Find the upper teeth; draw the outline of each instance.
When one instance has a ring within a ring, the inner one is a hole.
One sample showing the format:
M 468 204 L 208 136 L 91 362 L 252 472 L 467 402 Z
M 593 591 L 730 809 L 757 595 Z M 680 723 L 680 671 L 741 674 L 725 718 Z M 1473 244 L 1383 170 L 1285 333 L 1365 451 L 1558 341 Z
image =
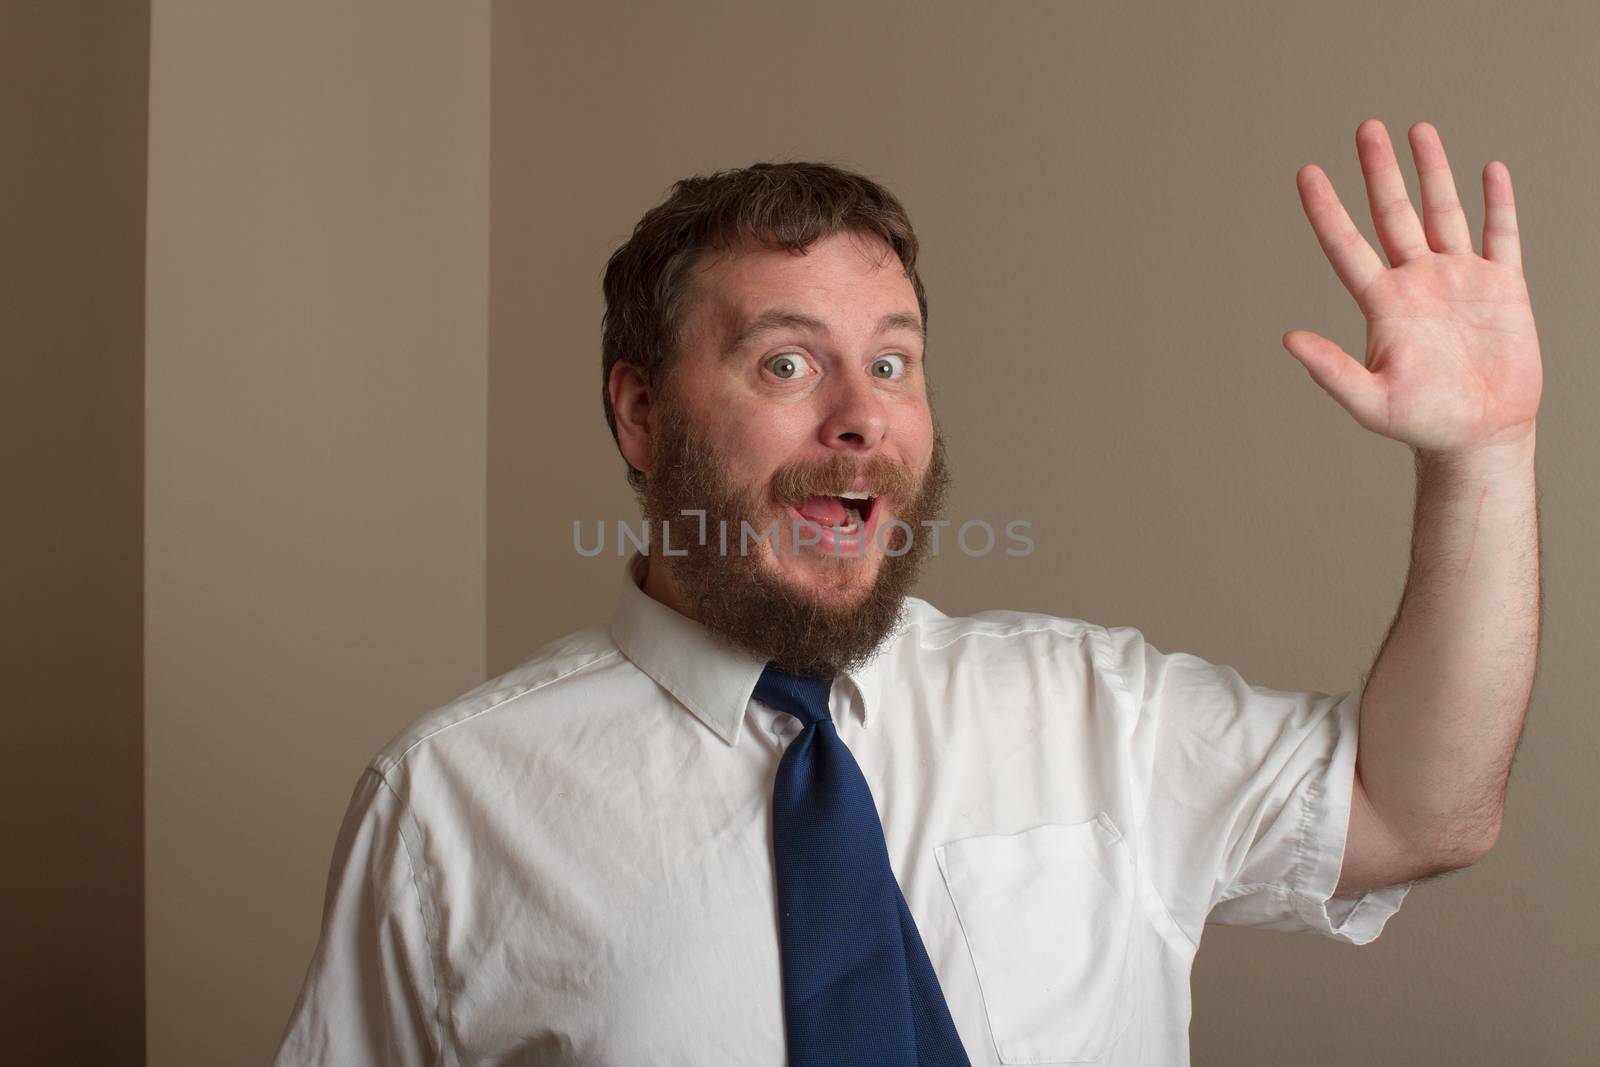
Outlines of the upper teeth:
M 838 494 L 841 498 L 863 500 L 871 498 L 871 493 L 850 491 Z

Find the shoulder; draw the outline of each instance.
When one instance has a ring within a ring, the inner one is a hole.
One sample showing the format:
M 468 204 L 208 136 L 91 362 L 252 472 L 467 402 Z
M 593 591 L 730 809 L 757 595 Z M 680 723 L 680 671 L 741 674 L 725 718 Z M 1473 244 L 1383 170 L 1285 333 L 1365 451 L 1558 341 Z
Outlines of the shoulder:
M 926 601 L 908 597 L 905 631 L 899 639 L 899 654 L 998 669 L 1018 668 L 1045 660 L 1065 668 L 1076 663 L 1078 673 L 1114 672 L 1114 631 L 1079 618 L 1036 611 L 992 608 L 967 615 L 948 615 Z
M 452 735 L 494 727 L 508 714 L 538 713 L 540 705 L 558 704 L 624 661 L 605 624 L 596 624 L 562 636 L 538 648 L 518 665 L 446 703 L 419 716 L 382 747 L 369 767 L 385 778 L 419 751 L 444 742 Z
M 1094 639 L 1103 628 L 1080 619 L 1039 612 L 1005 609 L 990 609 L 967 615 L 947 615 L 927 601 L 908 596 L 904 640 L 912 640 L 923 649 L 955 648 L 964 644 L 977 647 L 995 643 L 1037 643 L 1079 645 Z
M 951 616 L 921 600 L 909 604 L 905 632 L 901 635 L 883 667 L 886 685 L 909 686 L 917 692 L 985 694 L 991 709 L 1004 706 L 1008 714 L 1029 721 L 1028 729 L 1043 728 L 1038 724 L 1063 722 L 1061 708 L 1070 709 L 1069 719 L 1110 715 L 1125 717 L 1129 710 L 1128 687 L 1121 674 L 1105 627 L 1080 618 L 1046 612 L 1012 609 L 992 609 Z

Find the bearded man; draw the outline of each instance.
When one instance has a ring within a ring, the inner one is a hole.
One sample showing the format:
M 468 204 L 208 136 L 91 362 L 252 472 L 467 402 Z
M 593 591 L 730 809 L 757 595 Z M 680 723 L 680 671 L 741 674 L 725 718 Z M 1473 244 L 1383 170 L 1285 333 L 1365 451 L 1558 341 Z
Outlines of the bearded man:
M 829 165 L 782 162 L 686 179 L 645 216 L 607 265 L 602 377 L 605 413 L 655 541 L 626 562 L 610 620 L 574 632 L 409 727 L 373 760 L 356 787 L 335 852 L 321 937 L 277 1062 L 855 1067 L 1042 1063 L 1187 1064 L 1190 968 L 1207 922 L 1313 933 L 1359 945 L 1373 941 L 1416 881 L 1481 859 L 1498 833 L 1500 772 L 1519 712 L 1468 701 L 1449 679 L 1523 669 L 1465 636 L 1503 628 L 1517 584 L 1507 551 L 1530 494 L 1532 412 L 1509 376 L 1497 422 L 1451 423 L 1444 404 L 1385 404 L 1419 381 L 1446 400 L 1469 399 L 1467 378 L 1448 377 L 1492 343 L 1503 360 L 1517 323 L 1448 321 L 1451 350 L 1407 334 L 1402 304 L 1438 289 L 1440 307 L 1481 308 L 1476 288 L 1510 283 L 1509 178 L 1494 173 L 1487 258 L 1434 250 L 1393 210 L 1379 224 L 1409 276 L 1389 292 L 1319 170 L 1300 174 L 1307 214 L 1400 372 L 1373 374 L 1311 334 L 1288 334 L 1284 345 L 1367 427 L 1410 442 L 1439 475 L 1428 514 L 1472 516 L 1481 554 L 1448 574 L 1447 612 L 1418 617 L 1365 692 L 1290 692 L 1249 685 L 1229 667 L 1153 647 L 1137 630 L 1018 610 L 952 617 L 908 592 L 931 548 L 949 477 L 930 399 L 926 296 L 916 268 L 917 241 L 902 205 L 875 181 Z M 1378 191 L 1399 178 L 1365 125 L 1362 162 Z M 1440 545 L 1468 543 L 1462 527 L 1436 517 L 1427 527 Z M 1432 213 L 1435 241 L 1460 244 L 1455 216 Z M 1430 128 L 1420 127 L 1424 159 L 1443 161 Z M 1434 165 L 1423 193 L 1442 198 Z

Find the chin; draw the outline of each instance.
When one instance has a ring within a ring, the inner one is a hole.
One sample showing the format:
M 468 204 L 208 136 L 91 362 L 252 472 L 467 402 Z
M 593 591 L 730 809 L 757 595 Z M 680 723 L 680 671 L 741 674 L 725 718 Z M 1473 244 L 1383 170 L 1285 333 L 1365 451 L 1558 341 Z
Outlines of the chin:
M 836 556 L 807 548 L 787 566 L 781 568 L 784 580 L 792 586 L 802 587 L 806 592 L 836 601 L 842 599 L 852 603 L 858 602 L 867 596 L 879 573 L 882 558 L 872 555 L 861 557 Z

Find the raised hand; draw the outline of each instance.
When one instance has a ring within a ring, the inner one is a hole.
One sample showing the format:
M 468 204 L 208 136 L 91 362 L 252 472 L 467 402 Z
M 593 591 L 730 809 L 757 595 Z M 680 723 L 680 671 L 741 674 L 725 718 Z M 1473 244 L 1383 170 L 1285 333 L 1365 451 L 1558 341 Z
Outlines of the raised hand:
M 1368 430 L 1407 443 L 1423 455 L 1459 457 L 1506 448 L 1531 447 L 1542 388 L 1542 364 L 1531 304 L 1522 272 L 1520 242 L 1509 169 L 1495 160 L 1483 168 L 1485 208 L 1481 255 L 1476 253 L 1439 134 L 1431 124 L 1419 121 L 1408 130 L 1419 178 L 1424 223 L 1413 210 L 1386 128 L 1378 119 L 1367 119 L 1356 130 L 1357 147 L 1375 227 L 1390 264 L 1386 266 L 1350 218 L 1323 170 L 1309 163 L 1296 173 L 1302 206 L 1332 267 L 1367 319 L 1366 361 L 1357 360 L 1332 341 L 1307 330 L 1290 330 L 1282 342 L 1316 382 Z

